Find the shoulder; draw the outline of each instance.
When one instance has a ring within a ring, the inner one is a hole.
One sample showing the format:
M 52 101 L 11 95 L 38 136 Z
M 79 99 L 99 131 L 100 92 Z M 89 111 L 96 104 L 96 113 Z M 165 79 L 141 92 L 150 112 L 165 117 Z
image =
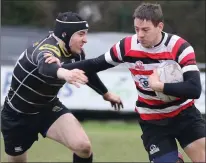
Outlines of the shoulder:
M 46 53 L 46 51 L 56 55 L 59 56 L 61 56 L 61 52 L 59 47 L 58 46 L 57 42 L 54 38 L 50 37 L 52 38 L 46 38 L 41 44 L 38 48 L 38 50 L 37 48 L 38 53 L 45 51 Z
M 171 49 L 175 48 L 173 47 L 177 48 L 184 44 L 189 44 L 187 40 L 180 36 L 176 34 L 166 33 L 167 37 L 167 39 L 165 43 L 165 45 L 169 47 Z

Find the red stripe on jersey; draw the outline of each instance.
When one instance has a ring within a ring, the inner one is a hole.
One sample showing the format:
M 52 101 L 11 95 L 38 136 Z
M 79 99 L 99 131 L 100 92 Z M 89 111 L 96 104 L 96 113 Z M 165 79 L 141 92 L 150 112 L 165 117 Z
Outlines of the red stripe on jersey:
M 195 53 L 193 52 L 189 54 L 183 58 L 180 62 L 181 65 L 185 65 L 186 64 L 188 60 L 192 60 L 195 59 Z
M 116 47 L 116 43 L 112 48 L 113 52 L 114 52 L 115 58 L 117 58 L 119 60 Z
M 125 52 L 122 53 L 127 54 L 127 51 L 128 53 L 131 49 L 131 43 L 132 37 L 126 37 L 124 41 L 124 46 Z
M 170 52 L 155 53 L 151 53 L 142 51 L 135 50 L 131 50 L 130 52 L 125 55 L 126 56 L 134 57 L 139 58 L 149 58 L 158 60 L 169 59 L 173 59 L 173 58 Z
M 136 107 L 135 110 L 135 111 L 139 113 L 141 118 L 141 119 L 146 120 L 158 120 L 166 118 L 170 118 L 175 116 L 179 114 L 181 111 L 186 109 L 194 104 L 194 100 L 192 100 L 192 101 L 183 106 L 172 112 L 168 113 L 161 113 L 145 114 L 140 114 L 137 109 Z
M 179 38 L 176 42 L 173 48 L 172 49 L 172 53 L 174 58 L 173 59 L 175 60 L 177 53 L 181 45 L 187 41 L 183 40 L 185 39 Z
M 134 75 L 151 75 L 153 72 L 153 70 L 138 70 L 130 68 L 129 67 L 130 72 Z
M 139 96 L 138 97 L 138 101 L 143 102 L 149 105 L 158 105 L 165 104 L 165 102 L 161 100 L 157 100 L 145 99 Z

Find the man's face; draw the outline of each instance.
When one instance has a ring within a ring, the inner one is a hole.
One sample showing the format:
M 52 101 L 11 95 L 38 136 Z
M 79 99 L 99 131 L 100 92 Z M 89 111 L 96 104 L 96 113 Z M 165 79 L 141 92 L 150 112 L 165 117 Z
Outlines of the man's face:
M 154 26 L 151 21 L 143 20 L 136 18 L 134 20 L 134 26 L 137 36 L 139 42 L 140 42 L 143 47 L 148 48 L 152 47 L 153 46 L 158 43 L 158 39 L 161 35 L 161 33 L 163 29 L 163 23 L 160 22 L 157 26 L 157 27 Z
M 75 32 L 72 36 L 69 44 L 71 51 L 74 53 L 80 54 L 83 46 L 86 42 L 87 44 L 87 30 L 83 30 L 81 31 Z

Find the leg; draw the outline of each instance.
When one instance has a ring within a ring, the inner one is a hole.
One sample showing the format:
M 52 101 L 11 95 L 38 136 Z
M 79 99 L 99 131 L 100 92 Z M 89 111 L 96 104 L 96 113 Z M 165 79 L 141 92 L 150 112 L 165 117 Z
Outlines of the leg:
M 178 162 L 178 153 L 177 146 L 176 142 L 175 137 L 172 136 L 172 132 L 169 126 L 160 126 L 152 124 L 144 123 L 140 123 L 143 133 L 142 137 L 145 148 L 148 153 L 149 157 L 149 160 L 154 163 L 175 162 L 173 163 Z
M 45 125 L 42 133 L 44 137 L 46 137 L 45 136 L 62 144 L 74 152 L 74 162 L 78 162 L 79 163 L 83 162 L 87 163 L 92 162 L 92 157 L 91 144 L 88 137 L 80 124 L 76 118 L 70 113 L 69 114 L 69 110 L 64 107 L 66 106 L 61 105 L 62 109 L 60 111 L 56 112 L 51 111 L 48 113 L 46 113 L 50 115 L 44 115 L 51 118 L 48 119 L 47 125 Z
M 193 162 L 206 162 L 205 149 L 205 138 L 201 138 L 191 143 L 184 148 L 185 153 L 188 155 Z
M 56 141 L 64 145 L 73 151 L 81 157 L 86 158 L 90 156 L 91 154 L 91 145 L 89 140 L 86 134 L 80 124 L 77 120 L 71 113 L 68 113 L 61 116 L 52 124 L 47 133 L 47 137 Z
M 187 109 L 182 113 L 180 117 L 179 117 L 182 123 L 181 122 L 181 127 L 179 131 L 178 140 L 180 143 L 185 152 L 188 156 L 193 162 L 206 162 L 205 155 L 205 139 L 206 135 L 205 130 L 205 122 L 203 118 L 201 117 L 201 113 L 194 106 L 192 107 Z
M 30 117 L 26 118 L 25 115 L 20 114 L 12 110 L 11 109 L 6 103 L 1 113 L 1 131 L 4 139 L 5 151 L 7 153 L 8 157 L 8 162 L 27 162 L 27 153 L 26 151 L 30 148 L 34 141 L 38 139 L 36 132 L 32 134 L 32 131 L 27 130 L 32 126 L 28 127 L 29 122 L 31 122 L 27 120 L 35 121 Z
M 27 152 L 24 153 L 20 155 L 16 156 L 14 156 L 8 155 L 8 162 L 27 162 Z

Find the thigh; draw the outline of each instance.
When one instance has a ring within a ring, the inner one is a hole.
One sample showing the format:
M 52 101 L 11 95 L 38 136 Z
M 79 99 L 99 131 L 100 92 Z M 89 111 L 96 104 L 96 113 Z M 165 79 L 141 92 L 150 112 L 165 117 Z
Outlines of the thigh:
M 143 133 L 141 137 L 145 148 L 148 153 L 150 161 L 154 161 L 154 160 L 159 158 L 169 153 L 174 152 L 175 154 L 176 160 L 178 157 L 177 148 L 177 144 L 174 136 L 172 136 L 172 132 L 169 126 L 160 126 L 152 124 L 146 123 L 140 123 Z
M 184 148 L 193 142 L 199 139 L 204 138 L 205 138 L 206 135 L 205 130 L 205 121 L 202 117 L 200 111 L 194 106 L 191 107 L 183 111 L 177 118 L 178 118 L 176 122 L 179 124 L 177 125 L 173 126 L 177 128 L 177 139 L 179 142 L 182 148 Z
M 25 116 L 12 110 L 8 105 L 4 105 L 4 107 L 1 113 L 1 131 L 3 136 L 5 148 L 5 151 L 8 155 L 13 156 L 19 156 L 26 152 L 32 145 L 34 141 L 38 140 L 38 133 L 35 128 L 32 129 L 32 128 L 30 124 L 31 122 L 31 118 Z M 35 123 L 34 120 L 33 123 Z
M 57 109 L 53 109 L 53 111 L 48 112 L 44 115 L 46 120 L 44 121 L 47 121 L 44 126 L 41 133 L 45 137 L 47 137 L 60 143 L 64 145 L 74 151 L 76 151 L 81 150 L 78 148 L 85 148 L 81 145 L 89 144 L 90 143 L 88 137 L 79 122 L 64 105 L 60 104 L 57 104 L 59 105 L 54 107 Z M 79 144 L 82 142 L 83 142 L 83 144 Z

